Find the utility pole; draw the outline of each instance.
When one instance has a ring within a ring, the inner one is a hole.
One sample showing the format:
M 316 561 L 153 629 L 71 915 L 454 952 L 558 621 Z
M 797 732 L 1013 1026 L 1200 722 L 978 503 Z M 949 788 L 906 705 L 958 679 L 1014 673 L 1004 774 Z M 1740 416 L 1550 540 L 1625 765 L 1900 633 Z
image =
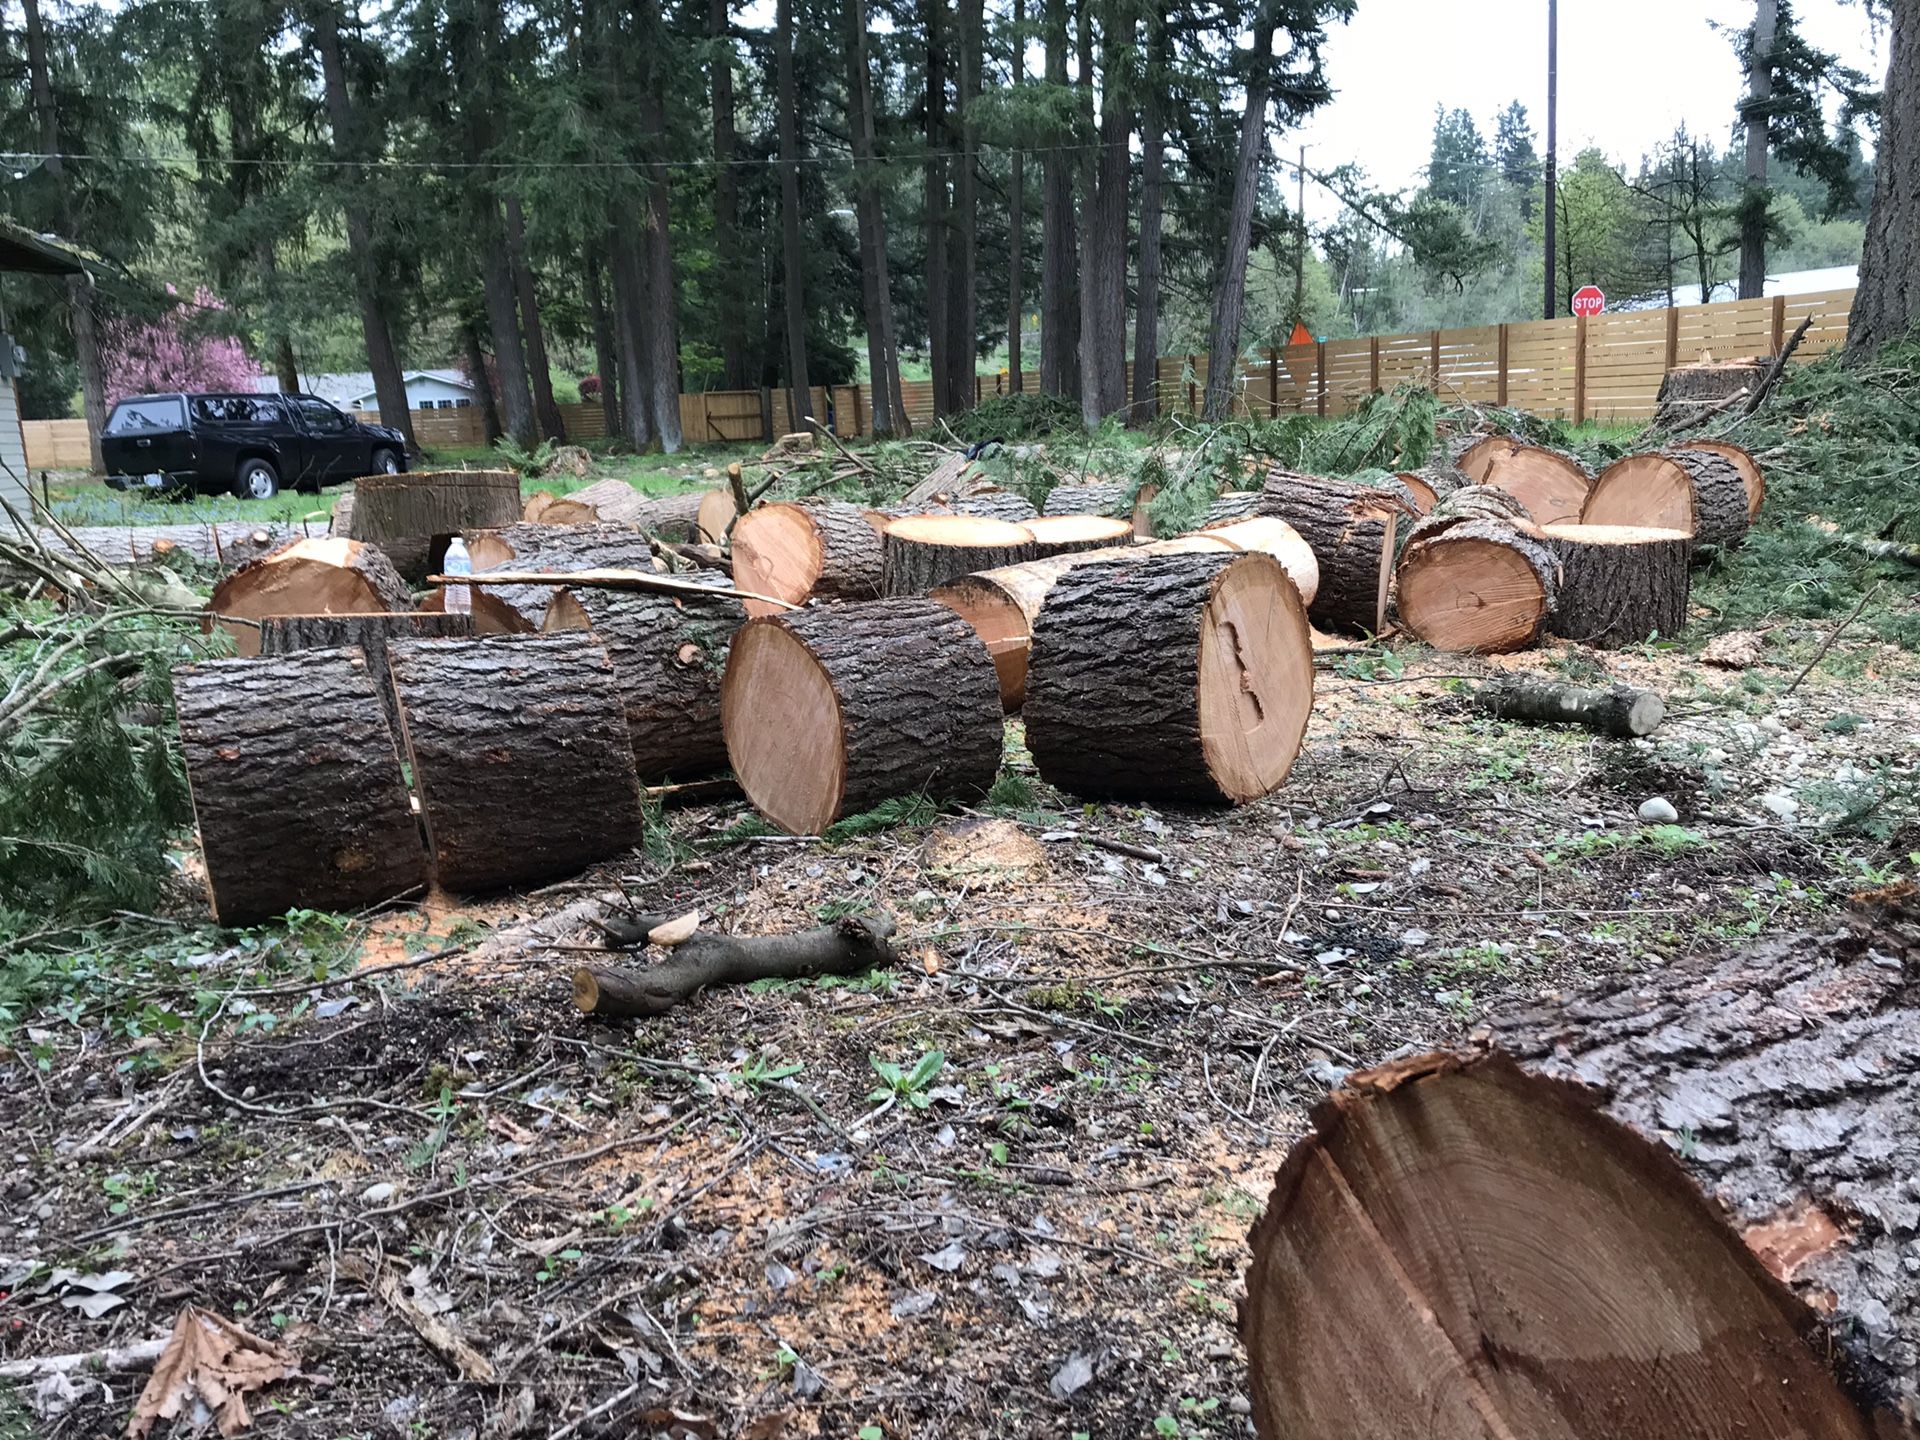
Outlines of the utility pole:
M 1302 144 L 1299 149 L 1297 204 L 1298 228 L 1296 256 L 1296 280 L 1292 319 L 1295 325 L 1302 323 L 1304 304 L 1304 262 L 1307 243 L 1307 229 L 1304 211 L 1304 198 L 1306 174 L 1305 169 L 1306 146 Z
M 1554 319 L 1557 312 L 1556 296 L 1557 144 L 1557 0 L 1547 0 L 1547 103 L 1545 175 L 1544 253 L 1544 300 L 1543 319 Z

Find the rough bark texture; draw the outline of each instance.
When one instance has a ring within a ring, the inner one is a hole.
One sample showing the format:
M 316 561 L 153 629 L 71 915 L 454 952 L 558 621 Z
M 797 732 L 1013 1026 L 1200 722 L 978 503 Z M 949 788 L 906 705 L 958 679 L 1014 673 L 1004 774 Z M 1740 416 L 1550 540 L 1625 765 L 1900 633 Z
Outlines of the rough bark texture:
M 1697 450 L 1717 455 L 1729 461 L 1740 474 L 1746 493 L 1749 522 L 1756 520 L 1764 503 L 1765 491 L 1764 471 L 1755 457 L 1742 446 L 1723 440 L 1688 440 L 1675 443 L 1670 449 L 1677 451 Z
M 836 801 L 811 818 L 823 825 L 894 798 L 919 793 L 937 801 L 977 798 L 994 784 L 1003 750 L 1003 715 L 994 665 L 972 628 L 946 607 L 918 597 L 820 609 L 750 621 L 736 638 L 723 688 L 723 720 L 735 772 L 757 810 L 785 829 L 806 829 L 784 805 L 769 806 L 768 795 L 792 765 L 815 763 L 823 756 L 839 760 L 843 777 Z M 837 727 L 837 735 L 790 735 L 791 748 L 755 749 L 752 760 L 743 742 L 752 729 L 794 725 L 779 696 L 761 693 L 755 675 L 753 632 L 776 625 L 807 649 L 831 688 L 838 715 L 818 721 Z
M 1697 545 L 1734 546 L 1743 539 L 1749 526 L 1747 489 L 1738 466 L 1730 457 L 1700 449 L 1685 448 L 1626 457 L 1607 467 L 1596 480 L 1580 516 L 1581 523 L 1649 526 L 1689 530 Z
M 1913 1177 L 1920 1174 L 1920 1066 L 1913 1037 L 1920 1034 L 1920 927 L 1909 886 L 1864 897 L 1841 933 L 1773 939 L 1724 959 L 1624 977 L 1567 1000 L 1501 1017 L 1486 1038 L 1532 1071 L 1590 1086 L 1608 1115 L 1669 1151 L 1724 1212 L 1753 1252 L 1826 1322 L 1819 1349 L 1834 1346 L 1856 1398 L 1908 1416 L 1882 1433 L 1911 1435 L 1920 1406 L 1920 1200 Z
M 1636 738 L 1650 733 L 1664 718 L 1664 703 L 1656 693 L 1619 685 L 1603 689 L 1577 686 L 1521 675 L 1499 677 L 1481 686 L 1474 694 L 1475 703 L 1496 717 L 1532 723 L 1575 724 L 1617 738 Z
M 215 523 L 125 527 L 111 526 L 67 527 L 65 534 L 50 527 L 36 527 L 36 540 L 54 552 L 71 551 L 75 545 L 113 565 L 145 563 L 173 548 L 205 563 L 235 566 L 260 557 L 262 544 L 272 550 L 301 538 L 301 531 L 279 523 L 261 524 L 238 521 Z
M 1689 562 L 1693 543 L 1684 533 L 1648 530 L 1637 533 L 1618 527 L 1598 528 L 1574 525 L 1546 527 L 1546 542 L 1560 566 L 1560 585 L 1549 627 L 1554 635 L 1599 647 L 1635 644 L 1656 635 L 1664 639 L 1675 637 L 1685 628 L 1690 590 Z
M 1148 426 L 1158 417 L 1158 331 L 1160 308 L 1167 99 L 1170 87 L 1166 73 L 1170 47 L 1164 7 L 1149 5 L 1146 9 L 1147 39 L 1147 75 L 1143 87 L 1141 122 L 1142 159 L 1139 210 L 1134 359 L 1128 425 Z
M 476 580 L 489 571 L 511 570 L 562 573 L 595 569 L 653 569 L 656 564 L 645 532 L 631 526 L 610 524 L 576 525 L 511 524 L 467 539 Z M 526 631 L 539 630 L 555 592 L 552 587 L 528 585 L 495 585 L 476 592 L 504 605 L 520 618 Z
M 930 543 L 897 535 L 890 530 L 882 539 L 884 562 L 884 592 L 890 596 L 919 596 L 962 575 L 1019 564 L 1035 557 L 1035 547 L 1030 537 L 1023 541 L 995 545 Z
M 996 490 L 954 499 L 949 506 L 953 513 L 1005 520 L 1012 523 L 1018 523 L 1034 518 L 1039 513 L 1026 497 L 1014 492 Z
M 664 7 L 641 6 L 635 12 L 640 19 L 641 72 L 640 129 L 648 158 L 643 251 L 649 297 L 648 328 L 650 394 L 648 398 L 656 437 L 665 453 L 679 452 L 683 443 L 680 409 L 681 379 L 672 238 L 671 196 L 674 171 L 665 160 L 668 150 L 667 90 L 671 72 L 676 81 L 679 64 L 673 56 L 664 21 Z
M 358 541 L 329 537 L 297 541 L 265 557 L 242 566 L 217 584 L 208 603 L 207 633 L 220 615 L 259 620 L 277 614 L 364 614 L 414 609 L 411 590 L 379 549 Z M 252 625 L 226 624 L 241 656 L 259 654 L 259 630 Z
M 803 248 L 799 177 L 799 128 L 794 70 L 793 0 L 776 0 L 775 22 L 777 90 L 786 343 L 791 401 L 800 422 L 812 417 L 805 328 L 806 306 L 804 291 L 805 253 Z
M 1654 428 L 1681 432 L 1730 409 L 1740 398 L 1750 394 L 1760 383 L 1767 367 L 1758 358 L 1731 362 L 1709 362 L 1675 367 L 1665 372 L 1658 390 Z
M 1437 649 L 1500 653 L 1527 648 L 1537 643 L 1556 601 L 1558 560 L 1530 524 L 1482 516 L 1464 515 L 1439 519 L 1431 516 L 1416 526 L 1401 557 L 1397 573 L 1399 615 L 1411 630 Z
M 897 380 L 890 281 L 886 251 L 884 207 L 876 187 L 874 98 L 867 39 L 868 19 L 865 0 L 844 0 L 845 33 L 843 47 L 848 68 L 847 119 L 854 164 L 855 205 L 859 245 L 863 311 L 868 347 L 872 433 L 877 437 L 891 436 L 895 428 Z
M 800 604 L 811 598 L 826 600 L 870 599 L 882 594 L 883 556 L 880 536 L 861 508 L 838 501 L 808 500 L 762 507 L 740 517 L 733 527 L 732 548 L 735 576 L 742 589 Z M 805 573 L 787 575 L 784 582 L 775 572 L 773 538 L 777 535 L 782 547 L 790 541 L 790 527 L 801 523 L 810 528 L 819 550 Z M 748 614 L 771 613 L 771 607 L 749 603 Z
M 1864 356 L 1905 335 L 1920 318 L 1920 103 L 1920 19 L 1909 5 L 1890 6 L 1889 53 L 1872 203 L 1847 337 L 1848 353 Z
M 1252 69 L 1244 90 L 1244 105 L 1223 259 L 1214 291 L 1209 338 L 1209 366 L 1203 406 L 1205 419 L 1226 420 L 1238 394 L 1240 379 L 1240 337 L 1245 308 L 1245 287 L 1253 216 L 1265 157 L 1270 153 L 1266 141 L 1266 115 L 1275 24 L 1271 10 L 1256 11 L 1250 56 Z
M 519 473 L 504 470 L 423 472 L 366 476 L 355 480 L 349 535 L 379 545 L 402 573 L 417 582 L 426 575 L 435 539 L 512 524 L 520 520 L 523 505 Z
M 1278 580 L 1275 593 L 1290 598 L 1300 617 L 1298 645 L 1310 655 L 1310 642 L 1296 591 L 1272 558 L 1200 551 L 1142 557 L 1129 555 L 1077 565 L 1055 580 L 1034 623 L 1024 711 L 1027 743 L 1043 779 L 1069 793 L 1096 798 L 1224 804 L 1249 797 L 1229 793 L 1211 760 L 1201 722 L 1202 640 L 1210 607 L 1228 570 L 1243 565 L 1270 566 Z M 1241 682 L 1258 706 L 1269 702 L 1269 676 L 1249 673 Z
M 1134 508 L 1132 487 L 1113 482 L 1095 481 L 1082 484 L 1065 484 L 1057 486 L 1048 494 L 1042 513 L 1049 516 L 1084 514 L 1134 520 Z
M 461 638 L 472 636 L 474 627 L 471 615 L 410 611 L 353 615 L 291 615 L 265 618 L 260 629 L 260 655 L 268 658 L 307 650 L 356 648 L 364 654 L 367 672 L 379 694 L 391 734 L 400 734 L 400 718 L 387 662 L 389 642 L 396 639 Z
M 1075 260 L 1078 250 L 1074 213 L 1071 150 L 1077 139 L 1071 129 L 1063 125 L 1047 130 L 1042 161 L 1041 391 L 1045 394 L 1078 397 L 1080 382 L 1079 337 L 1080 322 Z M 1067 0 L 1044 0 L 1045 78 L 1049 85 L 1064 88 L 1068 82 Z
M 1310 614 L 1316 626 L 1375 635 L 1385 629 L 1387 584 L 1394 558 L 1399 501 L 1385 492 L 1275 469 L 1267 478 L 1256 507 L 1259 513 L 1277 516 L 1292 525 L 1313 550 L 1320 567 L 1319 586 Z
M 403 736 L 432 849 L 436 880 L 449 891 L 470 893 L 567 875 L 624 852 L 641 841 L 642 825 L 637 781 L 621 697 L 605 647 L 583 634 L 400 642 L 390 646 L 390 666 L 403 714 Z
M 714 236 L 718 262 L 713 277 L 720 287 L 719 336 L 724 388 L 747 389 L 752 380 L 748 364 L 746 270 L 740 259 L 742 247 L 738 224 L 740 178 L 732 70 L 738 58 L 732 32 L 730 0 L 707 0 L 707 36 L 711 49 L 711 106 L 714 171 Z
M 173 679 L 183 750 L 216 919 L 225 926 L 244 925 L 273 918 L 294 907 L 354 912 L 421 888 L 427 880 L 426 854 L 408 801 L 394 742 L 364 655 L 355 649 L 330 649 L 266 659 L 217 661 L 175 668 Z
M 536 415 L 542 434 L 557 441 L 565 440 L 564 422 L 554 394 L 538 295 L 528 250 L 523 209 L 519 196 L 509 191 L 504 198 L 508 245 L 515 293 L 525 339 L 527 359 Z
M 1211 502 L 1204 518 L 1203 526 L 1227 523 L 1259 512 L 1261 491 L 1223 491 Z
M 684 543 L 719 543 L 725 536 L 704 533 L 698 521 L 711 492 L 697 491 L 659 497 L 645 496 L 623 480 L 606 478 L 563 497 L 565 501 L 591 508 L 600 521 L 637 526 L 666 540 Z
M 728 595 L 703 599 L 695 596 L 582 588 L 557 593 L 545 616 L 545 631 L 586 628 L 605 646 L 625 708 L 636 770 L 647 783 L 705 775 L 726 765 L 726 750 L 720 724 L 720 686 L 732 636 L 746 619 L 741 603 Z
M 796 934 L 759 936 L 732 936 L 701 930 L 673 949 L 664 961 L 643 969 L 582 967 L 574 973 L 574 1001 L 583 1013 L 606 1016 L 649 1017 L 664 1014 L 714 984 L 743 984 L 772 978 L 801 979 L 824 975 L 855 975 L 897 963 L 898 957 L 890 942 L 896 924 L 883 912 L 873 915 L 845 916 L 829 925 Z

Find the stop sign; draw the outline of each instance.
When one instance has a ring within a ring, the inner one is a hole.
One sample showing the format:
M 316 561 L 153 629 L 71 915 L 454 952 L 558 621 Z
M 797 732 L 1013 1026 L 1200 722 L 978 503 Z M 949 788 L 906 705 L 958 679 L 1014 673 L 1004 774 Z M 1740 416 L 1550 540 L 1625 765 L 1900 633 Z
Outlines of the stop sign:
M 1589 284 L 1576 291 L 1571 298 L 1571 310 L 1577 316 L 1593 316 L 1602 313 L 1606 304 L 1604 293 L 1599 287 Z

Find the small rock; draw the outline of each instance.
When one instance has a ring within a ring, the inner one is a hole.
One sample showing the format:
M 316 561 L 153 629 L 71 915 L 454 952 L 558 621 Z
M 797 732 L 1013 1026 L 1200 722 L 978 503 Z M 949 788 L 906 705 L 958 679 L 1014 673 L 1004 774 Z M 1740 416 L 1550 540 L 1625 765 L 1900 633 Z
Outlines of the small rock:
M 378 1182 L 366 1188 L 361 1194 L 362 1203 L 372 1206 L 382 1205 L 391 1200 L 397 1192 L 397 1188 L 392 1182 Z
M 1799 801 L 1792 795 L 1782 790 L 1774 790 L 1760 797 L 1760 805 L 1777 818 L 1783 821 L 1791 820 L 1799 810 Z
M 1049 1381 L 1049 1389 L 1056 1398 L 1064 1400 L 1069 1398 L 1092 1380 L 1094 1374 L 1092 1360 L 1084 1354 L 1074 1353 L 1062 1364 Z
M 1675 807 L 1663 797 L 1656 796 L 1643 801 L 1638 808 L 1638 817 L 1642 822 L 1650 824 L 1670 824 L 1678 821 L 1679 815 Z

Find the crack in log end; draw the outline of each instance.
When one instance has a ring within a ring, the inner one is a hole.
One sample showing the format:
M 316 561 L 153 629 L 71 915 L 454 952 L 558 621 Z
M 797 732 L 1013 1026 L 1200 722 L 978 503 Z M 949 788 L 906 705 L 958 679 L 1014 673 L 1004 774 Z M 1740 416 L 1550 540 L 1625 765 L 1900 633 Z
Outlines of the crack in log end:
M 1242 730 L 1250 735 L 1265 722 L 1265 709 L 1254 687 L 1254 679 L 1245 651 L 1239 627 L 1232 621 L 1223 619 L 1220 623 L 1221 631 L 1228 637 L 1239 682 L 1239 693 L 1242 703 Z

